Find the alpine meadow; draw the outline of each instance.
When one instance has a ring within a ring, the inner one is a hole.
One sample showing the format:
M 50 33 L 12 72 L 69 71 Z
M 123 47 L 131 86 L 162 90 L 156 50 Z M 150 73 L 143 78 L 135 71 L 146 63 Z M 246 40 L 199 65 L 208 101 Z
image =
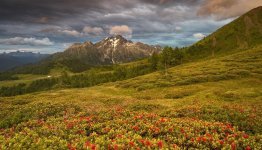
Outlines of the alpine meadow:
M 115 0 L 109 1 L 78 0 L 74 1 L 64 0 L 47 0 L 46 4 L 38 0 L 20 1 L 16 0 L 12 1 L 3 0 L 0 5 L 0 23 L 0 150 L 148 150 L 193 150 L 197 149 L 212 150 L 262 150 L 262 4 L 261 0 L 240 0 L 236 2 L 232 0 L 200 0 L 192 1 L 166 0 L 148 0 L 123 1 Z M 61 50 L 45 54 L 45 50 L 59 49 L 61 45 Z M 90 25 L 83 28 L 82 23 Z M 173 29 L 166 31 L 169 27 Z M 215 24 L 214 28 L 210 27 Z

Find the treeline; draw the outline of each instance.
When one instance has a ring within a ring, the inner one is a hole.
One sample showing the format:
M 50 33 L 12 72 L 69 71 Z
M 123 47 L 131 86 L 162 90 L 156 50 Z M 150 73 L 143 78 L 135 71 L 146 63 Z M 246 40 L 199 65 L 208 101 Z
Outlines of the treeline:
M 47 90 L 51 89 L 55 84 L 57 84 L 59 79 L 55 78 L 51 78 L 53 79 L 42 79 L 34 81 L 28 85 L 27 84 L 21 83 L 20 84 L 8 87 L 1 87 L 0 90 L 0 96 L 12 96 L 24 94 L 29 93 L 40 91 Z
M 1 87 L 0 90 L 0 96 L 12 96 L 41 91 L 59 88 L 65 88 L 63 87 L 72 88 L 77 88 L 88 87 L 100 84 L 102 83 L 111 82 L 128 79 L 131 78 L 149 73 L 154 71 L 150 69 L 150 64 L 146 63 L 147 64 L 131 65 L 118 65 L 113 67 L 112 70 L 106 71 L 102 71 L 102 69 L 101 68 L 89 70 L 87 73 L 84 73 L 77 75 L 70 76 L 67 72 L 63 72 L 60 77 L 54 78 L 49 78 L 37 80 L 34 81 L 29 84 L 19 84 L 14 86 L 8 87 Z
M 153 54 L 149 59 L 150 64 L 150 68 L 155 71 L 158 70 L 162 70 L 166 72 L 167 74 L 167 69 L 173 66 L 179 65 L 183 63 L 184 58 L 186 57 L 186 52 L 185 54 L 184 48 L 179 49 L 177 47 L 173 49 L 172 47 L 165 47 L 162 52 L 163 53 L 158 54 L 154 53 Z
M 0 81 L 11 80 L 17 80 L 18 78 L 19 77 L 12 75 L 14 74 L 8 73 L 0 73 Z
M 46 59 L 46 60 L 36 64 L 31 64 L 24 66 L 16 68 L 8 72 L 15 74 L 30 74 L 45 75 L 49 74 L 51 69 L 58 68 L 66 68 L 70 71 L 74 73 L 79 73 L 91 68 L 92 66 L 85 63 L 77 59 L 62 59 L 54 61 L 50 58 L 51 59 Z

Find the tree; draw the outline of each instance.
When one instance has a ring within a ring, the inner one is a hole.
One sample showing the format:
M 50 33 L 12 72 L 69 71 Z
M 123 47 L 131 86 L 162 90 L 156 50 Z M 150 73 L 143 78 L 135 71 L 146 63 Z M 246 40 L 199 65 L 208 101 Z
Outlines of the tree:
M 157 53 L 155 51 L 149 59 L 150 66 L 151 70 L 155 71 L 156 69 L 157 71 L 158 60 L 159 62 L 159 57 Z
M 167 74 L 167 70 L 170 66 L 174 64 L 175 60 L 175 53 L 172 47 L 168 47 L 168 46 L 164 48 L 161 54 L 160 61 L 162 65 L 163 65 L 165 70 L 165 74 Z
M 64 86 L 70 85 L 70 76 L 69 76 L 67 71 L 63 70 L 61 73 L 60 80 L 61 78 L 61 84 Z
M 176 48 L 174 52 L 175 58 L 175 63 L 176 65 L 181 64 L 182 64 L 184 56 L 184 55 L 183 51 L 178 48 Z
M 213 38 L 212 41 L 213 39 L 212 46 L 212 57 L 214 58 L 215 53 L 214 50 L 216 46 L 217 41 L 215 36 L 214 38 L 213 36 Z
M 126 68 L 122 66 L 117 65 L 115 66 L 114 67 L 114 75 L 117 81 L 119 78 L 121 80 L 126 78 L 127 74 L 127 68 Z

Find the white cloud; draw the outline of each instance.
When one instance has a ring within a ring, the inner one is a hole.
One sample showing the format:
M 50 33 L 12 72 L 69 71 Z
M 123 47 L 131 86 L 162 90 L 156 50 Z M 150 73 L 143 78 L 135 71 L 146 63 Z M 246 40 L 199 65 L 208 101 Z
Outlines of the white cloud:
M 82 33 L 81 33 L 75 30 L 71 30 L 65 29 L 67 30 L 58 30 L 58 32 L 63 34 L 71 36 L 80 37 L 84 34 Z
M 37 39 L 32 37 L 28 38 L 20 37 L 13 37 L 15 38 L 1 39 L 0 40 L 0 44 L 13 45 L 25 45 L 40 46 L 50 46 L 55 44 L 53 42 L 48 39 L 50 38 Z
M 205 37 L 206 36 L 202 33 L 196 33 L 192 35 L 194 36 L 192 37 L 198 38 L 196 39 L 201 39 Z
M 102 35 L 104 31 L 103 29 L 99 27 L 94 27 L 86 26 L 83 28 L 83 32 L 90 35 L 96 35 L 94 36 Z
M 181 31 L 182 29 L 182 27 L 178 26 L 176 26 L 175 29 L 177 31 Z
M 114 35 L 120 35 L 125 36 L 129 38 L 133 37 L 132 36 L 132 32 L 133 32 L 131 28 L 126 25 L 123 25 L 119 26 L 112 26 L 110 29 L 109 34 Z

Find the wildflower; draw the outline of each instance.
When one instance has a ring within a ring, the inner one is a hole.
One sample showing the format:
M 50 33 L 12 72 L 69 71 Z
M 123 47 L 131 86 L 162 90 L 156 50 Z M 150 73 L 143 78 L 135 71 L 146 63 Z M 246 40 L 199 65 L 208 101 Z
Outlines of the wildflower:
M 207 139 L 204 137 L 202 139 L 203 142 L 206 142 Z
M 148 140 L 147 139 L 145 143 L 146 145 L 146 146 L 150 147 L 151 146 L 151 142 Z
M 79 130 L 75 133 L 80 134 L 84 134 L 84 130 Z
M 164 142 L 160 141 L 156 144 L 158 144 L 158 146 L 160 149 L 163 148 L 163 143 Z
M 224 143 L 224 141 L 223 140 L 219 140 L 220 145 L 223 145 Z
M 160 131 L 161 130 L 157 127 L 155 128 L 154 129 L 155 134 L 158 134 Z
M 96 150 L 96 145 L 94 144 L 91 145 L 91 150 Z
M 245 150 L 251 150 L 251 147 L 249 146 L 247 146 Z
M 67 146 L 69 150 L 76 150 L 76 148 L 74 147 L 69 143 Z
M 139 127 L 137 126 L 133 126 L 133 129 L 136 131 L 140 130 L 139 129 Z
M 86 147 L 91 147 L 91 144 L 88 140 L 85 144 Z
M 232 129 L 232 125 L 231 124 L 227 124 L 226 126 L 228 129 Z
M 140 141 L 143 145 L 145 142 L 145 140 L 141 139 Z
M 236 145 L 233 141 L 233 143 L 231 143 L 231 150 L 236 150 Z
M 243 134 L 243 138 L 247 139 L 248 137 L 249 139 L 249 135 L 247 134 Z
M 198 137 L 197 140 L 199 142 L 201 142 L 201 137 Z
M 130 141 L 129 144 L 131 147 L 134 147 L 135 145 L 133 141 Z
M 167 119 L 163 118 L 161 118 L 160 121 L 161 122 L 163 123 L 167 121 Z
M 115 144 L 114 146 L 114 150 L 118 150 L 118 145 Z
M 169 132 L 173 132 L 175 130 L 173 128 L 169 128 Z
M 181 133 L 184 133 L 185 132 L 183 128 L 180 129 Z
M 176 149 L 177 147 L 177 145 L 175 144 L 173 144 L 173 148 Z

